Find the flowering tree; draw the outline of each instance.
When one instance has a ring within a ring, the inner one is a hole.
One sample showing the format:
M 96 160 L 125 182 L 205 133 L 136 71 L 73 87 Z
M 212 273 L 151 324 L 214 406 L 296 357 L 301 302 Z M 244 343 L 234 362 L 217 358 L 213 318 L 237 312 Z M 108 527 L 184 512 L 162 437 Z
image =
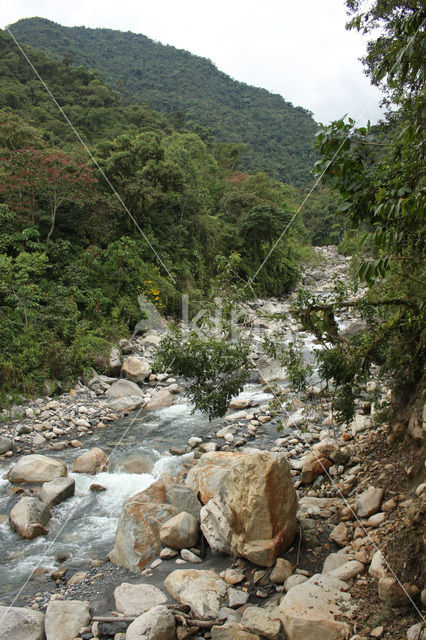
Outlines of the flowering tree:
M 54 230 L 58 209 L 65 205 L 84 204 L 93 196 L 96 180 L 91 169 L 84 164 L 77 162 L 74 158 L 59 151 L 47 151 L 28 148 L 14 151 L 0 157 L 0 195 L 10 208 L 16 212 L 21 222 L 36 225 L 38 221 L 48 220 L 48 228 L 46 242 L 50 238 Z

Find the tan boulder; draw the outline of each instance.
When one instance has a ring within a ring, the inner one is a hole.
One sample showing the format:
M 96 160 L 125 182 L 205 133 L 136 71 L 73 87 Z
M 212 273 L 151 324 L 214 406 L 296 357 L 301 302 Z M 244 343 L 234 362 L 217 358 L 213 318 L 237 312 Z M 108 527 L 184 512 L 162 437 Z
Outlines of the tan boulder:
M 65 463 L 50 457 L 38 454 L 22 456 L 18 461 L 9 471 L 7 475 L 8 480 L 13 483 L 41 483 L 50 481 L 67 475 L 67 467 Z
M 229 468 L 223 478 L 217 494 L 200 511 L 201 528 L 213 551 L 217 553 L 232 553 L 237 556 L 246 558 L 256 564 L 263 566 L 272 566 L 279 555 L 291 544 L 297 529 L 296 511 L 297 507 L 296 495 L 288 465 L 283 455 L 254 450 L 250 452 L 228 452 Z
M 161 548 L 159 530 L 171 517 L 183 511 L 190 513 L 194 518 L 198 519 L 201 506 L 193 492 L 188 488 L 175 482 L 171 477 L 163 476 L 143 491 L 136 494 L 129 498 L 124 502 L 117 529 L 114 548 L 109 555 L 111 562 L 125 567 L 134 572 L 139 572 L 150 562 L 160 555 Z
M 258 607 L 248 607 L 244 612 L 240 623 L 249 631 L 258 634 L 267 640 L 278 640 L 281 636 L 281 621 L 274 611 L 270 612 Z
M 124 362 L 121 368 L 121 372 L 123 377 L 135 382 L 143 382 L 150 374 L 152 370 L 150 365 L 148 361 L 144 358 L 129 356 Z
M 85 602 L 73 600 L 51 600 L 47 606 L 45 624 L 46 640 L 73 640 L 79 633 L 80 629 L 90 623 L 91 618 L 89 609 L 89 605 Z
M 228 473 L 231 462 L 231 454 L 228 452 L 209 451 L 201 456 L 197 465 L 190 469 L 185 482 L 186 486 L 192 489 L 202 503 L 205 504 L 218 492 L 224 477 Z
M 181 512 L 167 521 L 161 528 L 159 533 L 161 542 L 166 546 L 175 549 L 186 549 L 195 546 L 197 541 L 199 532 L 198 521 L 194 516 L 186 512 Z
M 320 457 L 314 454 L 308 454 L 304 460 L 302 469 L 301 478 L 301 482 L 304 484 L 309 484 L 313 482 L 319 475 L 323 475 L 332 465 L 332 462 L 328 458 Z
M 344 613 L 350 614 L 351 608 L 351 596 L 345 592 L 347 585 L 340 580 L 324 574 L 316 574 L 302 584 L 295 586 L 283 597 L 275 611 L 280 618 L 284 628 L 286 640 L 337 640 L 342 637 L 349 637 L 350 626 L 340 619 Z
M 164 408 L 171 406 L 174 402 L 174 397 L 172 393 L 167 389 L 160 389 L 154 393 L 145 405 L 145 409 L 156 410 Z
M 227 594 L 228 585 L 211 570 L 182 569 L 184 570 L 177 570 L 168 575 L 163 584 L 172 597 L 180 603 L 190 606 L 195 616 L 204 619 L 214 619 L 218 617 L 221 606 Z
M 102 449 L 95 447 L 77 457 L 73 462 L 71 466 L 71 471 L 78 473 L 82 473 L 94 475 L 99 472 L 107 470 L 108 459 L 107 456 Z
M 41 535 L 46 535 L 48 532 L 45 527 L 49 521 L 50 517 L 50 511 L 49 507 L 36 498 L 32 497 L 23 497 L 12 509 L 9 515 L 10 526 L 23 538 L 32 539 Z
M 115 609 L 126 616 L 139 616 L 153 607 L 164 604 L 167 600 L 167 596 L 155 586 L 147 584 L 135 584 L 123 583 L 116 587 L 114 591 Z

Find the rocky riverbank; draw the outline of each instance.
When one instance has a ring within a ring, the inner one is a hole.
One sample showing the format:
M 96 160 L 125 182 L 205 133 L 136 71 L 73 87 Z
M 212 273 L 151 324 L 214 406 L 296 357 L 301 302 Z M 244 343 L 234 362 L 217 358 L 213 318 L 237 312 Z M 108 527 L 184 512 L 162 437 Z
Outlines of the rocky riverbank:
M 288 316 L 290 299 L 251 302 L 246 308 L 246 326 L 262 312 L 261 331 L 252 337 L 255 377 L 261 378 L 267 393 L 246 392 L 232 401 L 226 416 L 170 448 L 177 461 L 174 475 L 163 474 L 124 502 L 117 529 L 115 545 L 108 557 L 95 558 L 83 566 L 76 566 L 66 554 L 57 556 L 54 571 L 39 565 L 11 610 L 12 598 L 2 598 L 0 638 L 63 640 L 98 638 L 121 640 L 166 640 L 203 637 L 224 640 L 286 639 L 291 640 L 336 640 L 340 638 L 422 638 L 420 611 L 425 594 L 419 559 L 426 490 L 422 457 L 424 418 L 414 409 L 399 426 L 375 421 L 375 406 L 367 398 L 359 404 L 353 423 L 343 428 L 334 424 L 329 398 L 317 388 L 312 396 L 291 394 L 279 363 L 263 358 L 259 347 L 262 335 L 280 328 L 283 337 L 299 332 L 309 352 L 313 343 Z M 183 383 L 152 371 L 152 359 L 160 334 L 151 332 L 109 354 L 109 376 L 94 375 L 58 398 L 46 397 L 12 409 L 2 428 L 3 461 L 10 460 L 5 491 L 12 495 L 14 503 L 9 513 L 4 513 L 1 530 L 11 527 L 24 538 L 49 540 L 49 522 L 73 494 L 77 473 L 92 476 L 90 494 L 109 492 L 100 479 L 111 461 L 102 437 L 129 412 L 129 425 L 138 411 L 158 415 L 181 400 Z M 348 261 L 329 247 L 318 251 L 327 264 L 306 270 L 304 285 L 325 293 L 335 272 L 345 273 Z M 127 466 L 130 473 L 144 474 L 151 462 L 134 453 Z M 267 403 L 270 384 L 276 384 L 275 394 L 285 403 L 277 416 Z M 340 318 L 342 331 L 359 330 L 358 320 L 347 315 Z M 60 459 L 67 452 L 74 452 L 68 464 Z M 285 429 L 277 434 L 278 419 Z

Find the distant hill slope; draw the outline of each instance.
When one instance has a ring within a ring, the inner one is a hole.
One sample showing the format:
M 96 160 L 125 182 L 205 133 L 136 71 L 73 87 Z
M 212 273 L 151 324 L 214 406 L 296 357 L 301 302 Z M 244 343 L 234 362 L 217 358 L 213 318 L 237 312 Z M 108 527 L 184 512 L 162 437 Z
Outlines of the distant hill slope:
M 193 55 L 189 52 L 160 44 L 142 35 L 107 29 L 91 29 L 83 27 L 64 27 L 43 18 L 32 18 L 19 21 L 10 27 L 18 40 L 43 50 L 57 59 L 67 58 L 96 70 L 106 83 L 132 101 L 145 102 L 151 107 L 164 113 L 178 112 L 184 115 L 186 128 L 191 123 L 210 128 L 216 140 L 247 144 L 247 152 L 242 159 L 242 168 L 265 171 L 285 182 L 301 186 L 310 182 L 314 158 L 312 147 L 317 126 L 309 112 L 286 101 L 279 95 L 236 81 L 217 69 L 210 60 Z

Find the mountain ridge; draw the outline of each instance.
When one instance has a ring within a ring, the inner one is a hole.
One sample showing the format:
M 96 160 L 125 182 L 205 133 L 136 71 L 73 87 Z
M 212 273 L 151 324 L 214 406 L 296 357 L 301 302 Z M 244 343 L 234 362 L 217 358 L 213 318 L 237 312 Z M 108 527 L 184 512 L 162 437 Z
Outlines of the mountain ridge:
M 108 85 L 120 92 L 124 99 L 146 103 L 152 108 L 166 114 L 172 114 L 188 128 L 203 127 L 205 135 L 212 134 L 217 140 L 246 145 L 247 150 L 242 159 L 241 169 L 263 170 L 285 182 L 301 186 L 308 184 L 312 179 L 311 173 L 314 161 L 313 142 L 317 126 L 309 111 L 293 105 L 278 94 L 237 81 L 218 69 L 212 61 L 171 45 L 164 45 L 141 34 L 101 28 L 75 27 L 64 27 L 44 18 L 27 18 L 10 25 L 11 31 L 19 41 L 45 51 L 50 56 L 94 69 Z

